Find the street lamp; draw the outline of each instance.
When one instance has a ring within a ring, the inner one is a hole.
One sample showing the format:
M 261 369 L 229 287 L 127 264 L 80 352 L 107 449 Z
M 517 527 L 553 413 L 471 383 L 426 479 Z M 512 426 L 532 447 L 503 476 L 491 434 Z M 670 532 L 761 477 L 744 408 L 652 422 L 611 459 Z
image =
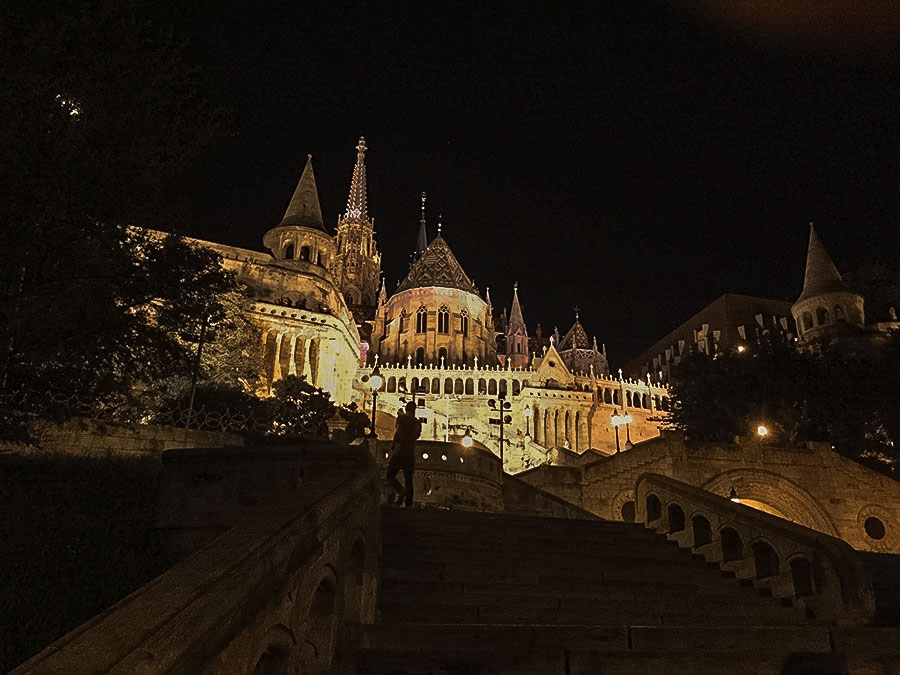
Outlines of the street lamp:
M 617 410 L 611 417 L 611 422 L 615 429 L 616 445 L 616 453 L 620 453 L 619 427 L 626 424 L 626 432 L 628 435 L 627 425 L 633 421 L 632 416 L 628 413 L 621 413 Z M 626 448 L 630 448 L 630 438 L 628 438 L 626 442 Z
M 369 378 L 368 384 L 371 389 L 373 394 L 372 413 L 370 436 L 373 438 L 377 438 L 375 429 L 377 404 L 377 394 L 384 381 L 380 373 L 378 365 L 376 364 Z
M 526 421 L 526 436 L 530 437 L 530 418 L 532 417 L 533 411 L 530 406 L 526 406 L 523 411 Z
M 761 424 L 757 427 L 756 433 L 757 431 L 757 435 L 761 438 L 764 437 L 768 434 L 768 430 L 766 426 Z
M 461 441 L 462 446 L 466 448 L 471 448 L 473 445 L 473 439 L 471 435 L 471 429 L 467 428 L 466 432 Z

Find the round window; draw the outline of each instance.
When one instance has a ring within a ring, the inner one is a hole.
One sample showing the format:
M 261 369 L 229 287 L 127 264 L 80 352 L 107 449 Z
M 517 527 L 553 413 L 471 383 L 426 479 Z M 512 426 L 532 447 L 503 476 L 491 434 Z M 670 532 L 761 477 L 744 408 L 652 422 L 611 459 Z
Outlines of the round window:
M 867 535 L 874 540 L 880 540 L 885 536 L 886 532 L 884 523 L 879 518 L 871 516 L 864 521 L 864 528 Z

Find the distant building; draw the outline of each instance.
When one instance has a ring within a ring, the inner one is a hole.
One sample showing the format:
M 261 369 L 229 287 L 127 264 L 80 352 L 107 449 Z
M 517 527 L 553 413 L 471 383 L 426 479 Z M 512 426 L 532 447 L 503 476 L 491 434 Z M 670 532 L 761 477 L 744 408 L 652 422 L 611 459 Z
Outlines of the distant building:
M 737 294 L 726 293 L 705 307 L 642 353 L 628 362 L 623 369 L 628 376 L 636 379 L 646 378 L 648 373 L 652 381 L 667 383 L 673 367 L 688 353 L 697 352 L 711 355 L 754 342 L 767 331 L 777 330 L 793 337 L 794 331 L 790 302 Z

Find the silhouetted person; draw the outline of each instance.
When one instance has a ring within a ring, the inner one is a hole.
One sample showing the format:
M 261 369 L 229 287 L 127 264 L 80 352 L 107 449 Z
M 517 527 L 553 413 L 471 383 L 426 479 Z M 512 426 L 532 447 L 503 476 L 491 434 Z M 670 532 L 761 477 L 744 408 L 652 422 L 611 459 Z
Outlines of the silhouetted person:
M 406 405 L 406 412 L 398 415 L 392 446 L 392 453 L 388 467 L 386 477 L 388 482 L 396 493 L 395 505 L 399 505 L 402 499 L 407 507 L 411 507 L 413 503 L 413 473 L 415 461 L 415 443 L 421 433 L 422 423 L 415 416 L 416 403 L 410 400 Z M 396 478 L 397 474 L 402 469 L 404 476 L 405 488 L 400 485 Z

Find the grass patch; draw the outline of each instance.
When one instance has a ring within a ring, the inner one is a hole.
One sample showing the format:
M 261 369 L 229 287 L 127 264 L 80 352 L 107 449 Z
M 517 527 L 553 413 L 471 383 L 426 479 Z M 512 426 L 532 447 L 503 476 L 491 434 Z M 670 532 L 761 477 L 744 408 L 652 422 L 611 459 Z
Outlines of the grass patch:
M 36 452 L 0 454 L 0 568 L 4 571 L 0 590 L 0 672 L 6 672 L 161 573 L 167 565 L 151 532 L 160 459 L 154 456 L 116 454 L 84 457 Z

